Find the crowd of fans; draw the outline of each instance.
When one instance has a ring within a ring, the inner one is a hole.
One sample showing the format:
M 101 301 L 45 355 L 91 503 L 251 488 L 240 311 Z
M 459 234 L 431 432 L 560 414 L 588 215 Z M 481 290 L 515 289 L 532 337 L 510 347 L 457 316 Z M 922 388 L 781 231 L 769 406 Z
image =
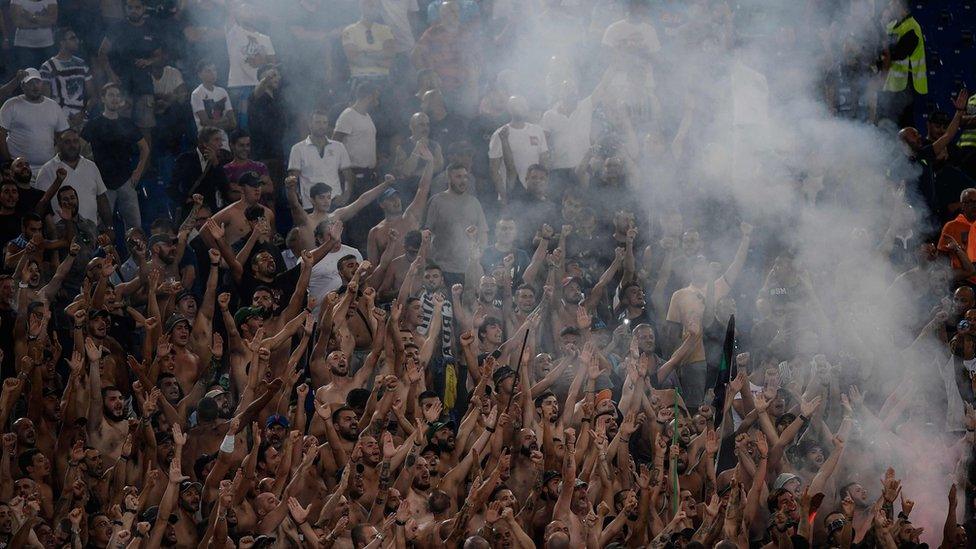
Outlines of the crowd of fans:
M 4 252 L 0 284 L 0 547 L 416 548 L 713 547 L 972 547 L 976 469 L 972 452 L 976 437 L 976 241 L 968 238 L 976 217 L 976 104 L 960 91 L 949 113 L 933 113 L 924 134 L 909 126 L 924 68 L 899 89 L 892 80 L 917 69 L 922 37 L 900 2 L 856 2 L 880 39 L 872 46 L 803 25 L 773 30 L 785 66 L 797 44 L 822 50 L 818 96 L 832 116 L 880 126 L 922 174 L 889 184 L 880 197 L 887 223 L 855 231 L 889 267 L 883 300 L 920 313 L 863 337 L 839 266 L 802 264 L 798 250 L 772 221 L 743 219 L 734 200 L 699 187 L 689 166 L 710 141 L 699 123 L 712 108 L 704 98 L 676 93 L 684 84 L 671 63 L 679 51 L 721 52 L 747 39 L 748 6 L 717 1 L 513 0 L 11 0 L 2 13 L 0 112 L 0 240 Z M 796 174 L 798 209 L 840 202 L 853 182 L 826 172 Z M 701 75 L 726 83 L 731 66 L 700 66 Z M 835 22 L 853 15 L 846 2 L 810 2 L 831 5 Z M 895 377 L 892 364 L 913 364 Z

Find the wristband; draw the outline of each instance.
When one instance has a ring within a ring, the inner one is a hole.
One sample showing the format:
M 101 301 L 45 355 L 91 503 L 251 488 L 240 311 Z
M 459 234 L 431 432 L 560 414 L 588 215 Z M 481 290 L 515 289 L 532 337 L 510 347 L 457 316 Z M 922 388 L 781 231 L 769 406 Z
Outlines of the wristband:
M 899 519 L 908 520 L 908 515 L 905 514 L 904 511 L 900 511 L 897 516 Z
M 809 423 L 810 419 L 807 417 L 801 414 L 799 417 L 803 423 Z
M 493 427 L 489 428 L 490 427 L 486 427 L 485 430 L 490 433 L 495 433 L 496 431 L 497 430 Z
M 220 445 L 220 451 L 223 453 L 233 453 L 235 448 L 235 436 L 228 433 L 224 438 Z
M 592 420 L 589 418 L 584 418 L 581 420 L 581 424 L 582 423 L 590 422 Z
M 395 519 L 395 524 L 398 526 L 405 526 L 406 522 L 405 521 L 401 521 L 397 519 L 396 521 Z

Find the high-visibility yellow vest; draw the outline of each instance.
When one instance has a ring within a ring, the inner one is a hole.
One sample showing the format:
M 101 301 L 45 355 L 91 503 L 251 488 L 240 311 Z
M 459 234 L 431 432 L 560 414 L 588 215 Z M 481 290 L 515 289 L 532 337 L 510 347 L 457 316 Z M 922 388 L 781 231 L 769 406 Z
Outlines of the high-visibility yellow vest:
M 966 129 L 961 133 L 958 144 L 959 147 L 965 147 L 976 148 L 976 127 Z M 975 96 L 970 97 L 967 103 L 966 115 L 970 116 L 976 116 L 976 94 Z
M 914 31 L 918 37 L 918 42 L 916 47 L 907 58 L 900 60 L 892 60 L 884 87 L 884 91 L 896 92 L 906 89 L 910 73 L 915 91 L 920 94 L 927 94 L 927 77 L 924 46 L 924 41 L 921 29 L 914 17 L 910 16 L 899 23 L 893 22 L 888 25 L 887 31 L 893 38 L 895 42 L 910 31 Z

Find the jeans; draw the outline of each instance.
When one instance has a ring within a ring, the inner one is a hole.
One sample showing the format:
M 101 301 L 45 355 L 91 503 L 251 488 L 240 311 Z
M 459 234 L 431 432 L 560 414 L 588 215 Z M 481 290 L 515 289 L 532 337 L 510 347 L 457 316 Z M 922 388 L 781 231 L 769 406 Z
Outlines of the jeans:
M 141 227 L 141 218 L 138 193 L 135 189 L 132 182 L 127 182 L 116 190 L 109 189 L 106 193 L 110 210 L 114 213 L 117 207 L 122 218 L 126 229 L 137 227 Z

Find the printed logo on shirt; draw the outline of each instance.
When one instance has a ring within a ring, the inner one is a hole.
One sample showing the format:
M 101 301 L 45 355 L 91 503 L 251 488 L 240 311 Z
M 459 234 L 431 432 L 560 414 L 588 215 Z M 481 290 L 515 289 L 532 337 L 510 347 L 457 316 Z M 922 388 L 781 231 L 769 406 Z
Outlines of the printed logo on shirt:
M 530 136 L 529 141 L 530 139 L 530 145 L 533 146 L 537 146 L 539 145 L 539 141 L 537 136 Z

